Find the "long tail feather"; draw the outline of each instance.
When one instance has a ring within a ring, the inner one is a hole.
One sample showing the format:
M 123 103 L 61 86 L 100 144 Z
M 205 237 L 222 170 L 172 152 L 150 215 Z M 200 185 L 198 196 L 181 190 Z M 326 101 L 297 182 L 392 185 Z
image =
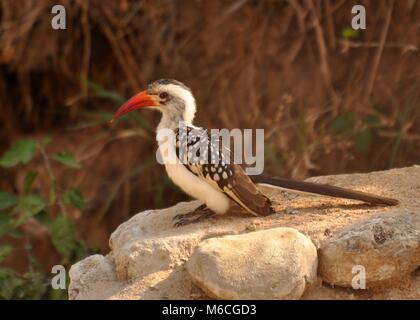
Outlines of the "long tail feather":
M 391 206 L 398 205 L 399 201 L 395 199 L 383 197 L 368 193 L 352 190 L 330 185 L 295 180 L 268 176 L 264 175 L 257 175 L 255 176 L 250 176 L 252 181 L 257 184 L 262 184 L 300 191 L 317 194 L 333 197 L 350 199 L 363 201 L 375 205 L 387 205 Z

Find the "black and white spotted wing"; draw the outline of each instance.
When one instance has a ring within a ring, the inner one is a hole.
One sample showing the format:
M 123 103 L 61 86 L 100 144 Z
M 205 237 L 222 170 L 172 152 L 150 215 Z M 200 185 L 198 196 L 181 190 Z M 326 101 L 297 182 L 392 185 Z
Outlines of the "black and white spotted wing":
M 187 126 L 175 129 L 176 141 L 176 148 L 177 156 L 186 168 L 191 172 L 225 194 L 239 205 L 249 212 L 256 215 L 267 215 L 273 213 L 270 200 L 258 190 L 256 186 L 240 166 L 231 162 L 231 154 L 229 149 L 223 145 L 219 135 L 214 134 L 210 135 L 206 129 Z

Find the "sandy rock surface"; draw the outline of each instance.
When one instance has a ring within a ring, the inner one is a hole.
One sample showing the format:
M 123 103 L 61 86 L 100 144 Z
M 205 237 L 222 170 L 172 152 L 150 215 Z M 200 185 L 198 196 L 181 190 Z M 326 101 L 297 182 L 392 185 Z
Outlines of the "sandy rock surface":
M 303 293 L 302 299 L 420 299 L 420 272 L 416 260 L 415 238 L 420 228 L 415 221 L 410 227 L 397 215 L 411 215 L 417 221 L 420 214 L 420 166 L 363 174 L 350 174 L 310 178 L 310 181 L 333 184 L 399 199 L 402 203 L 395 207 L 372 206 L 355 201 L 266 188 L 262 189 L 272 200 L 278 213 L 265 217 L 256 217 L 245 215 L 239 210 L 234 210 L 229 214 L 195 224 L 177 228 L 173 228 L 173 217 L 178 214 L 190 212 L 201 204 L 199 201 L 185 202 L 163 210 L 150 210 L 139 213 L 118 227 L 111 237 L 110 242 L 111 250 L 106 257 L 100 256 L 89 257 L 73 266 L 70 273 L 71 285 L 69 290 L 71 299 L 205 299 L 210 296 L 194 283 L 185 266 L 196 248 L 207 239 L 215 239 L 228 235 L 245 235 L 255 231 L 283 227 L 293 228 L 309 238 L 318 250 L 319 266 L 335 265 L 337 261 L 326 258 L 324 264 L 321 255 L 336 247 L 331 245 L 336 240 L 346 244 L 345 230 L 353 230 L 353 237 L 358 236 L 357 230 L 371 242 L 366 241 L 364 254 L 367 258 L 369 250 L 378 250 L 385 256 L 377 255 L 386 260 L 403 259 L 404 263 L 392 272 L 386 271 L 373 276 L 379 279 L 385 274 L 387 281 L 368 290 L 356 290 L 346 287 L 349 281 L 346 274 L 342 288 L 329 279 L 334 285 L 325 281 L 328 274 L 341 274 L 332 267 L 327 270 L 319 268 L 317 281 Z M 389 225 L 387 221 L 401 221 L 392 225 L 394 239 L 386 236 Z M 403 248 L 401 255 L 392 253 L 393 248 Z M 411 230 L 411 236 L 404 236 L 404 230 Z M 340 248 L 348 250 L 344 244 Z M 382 226 L 383 232 L 376 226 Z

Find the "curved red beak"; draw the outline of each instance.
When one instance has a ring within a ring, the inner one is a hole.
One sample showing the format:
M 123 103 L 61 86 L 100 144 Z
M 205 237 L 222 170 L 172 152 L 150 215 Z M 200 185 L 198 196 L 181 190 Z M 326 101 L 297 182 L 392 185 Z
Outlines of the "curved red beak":
M 146 91 L 142 91 L 136 95 L 131 98 L 118 109 L 114 115 L 110 123 L 112 123 L 120 117 L 125 114 L 138 109 L 146 107 L 150 107 L 159 105 L 153 98 L 151 95 L 147 94 L 147 92 Z

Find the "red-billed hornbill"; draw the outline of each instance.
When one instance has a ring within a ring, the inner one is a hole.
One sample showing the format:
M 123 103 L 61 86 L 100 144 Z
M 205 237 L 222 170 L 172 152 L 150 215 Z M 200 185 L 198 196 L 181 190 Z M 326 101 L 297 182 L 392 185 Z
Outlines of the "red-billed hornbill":
M 329 185 L 272 177 L 264 175 L 248 176 L 240 165 L 231 163 L 223 158 L 223 152 L 219 152 L 221 147 L 218 143 L 213 143 L 206 130 L 193 125 L 196 108 L 195 99 L 190 89 L 181 82 L 170 79 L 161 79 L 150 84 L 146 90 L 137 94 L 120 107 L 115 114 L 112 121 L 129 112 L 142 108 L 157 109 L 163 114 L 157 129 L 159 149 L 168 175 L 182 190 L 194 198 L 201 200 L 204 204 L 191 213 L 177 216 L 176 226 L 199 221 L 216 213 L 221 214 L 227 213 L 233 201 L 252 215 L 265 216 L 274 213 L 270 199 L 259 190 L 256 184 L 261 184 L 335 197 L 359 200 L 376 205 L 395 205 L 399 203 L 397 200 L 366 193 Z M 208 143 L 205 154 L 200 157 L 191 156 L 190 152 L 184 153 L 183 159 L 178 159 L 181 143 L 187 143 L 187 151 L 205 140 Z M 158 137 L 161 129 L 169 129 L 173 131 L 176 138 L 171 142 L 167 140 L 163 141 Z M 169 160 L 174 155 L 179 161 L 174 162 Z M 207 161 L 202 161 L 204 156 Z

